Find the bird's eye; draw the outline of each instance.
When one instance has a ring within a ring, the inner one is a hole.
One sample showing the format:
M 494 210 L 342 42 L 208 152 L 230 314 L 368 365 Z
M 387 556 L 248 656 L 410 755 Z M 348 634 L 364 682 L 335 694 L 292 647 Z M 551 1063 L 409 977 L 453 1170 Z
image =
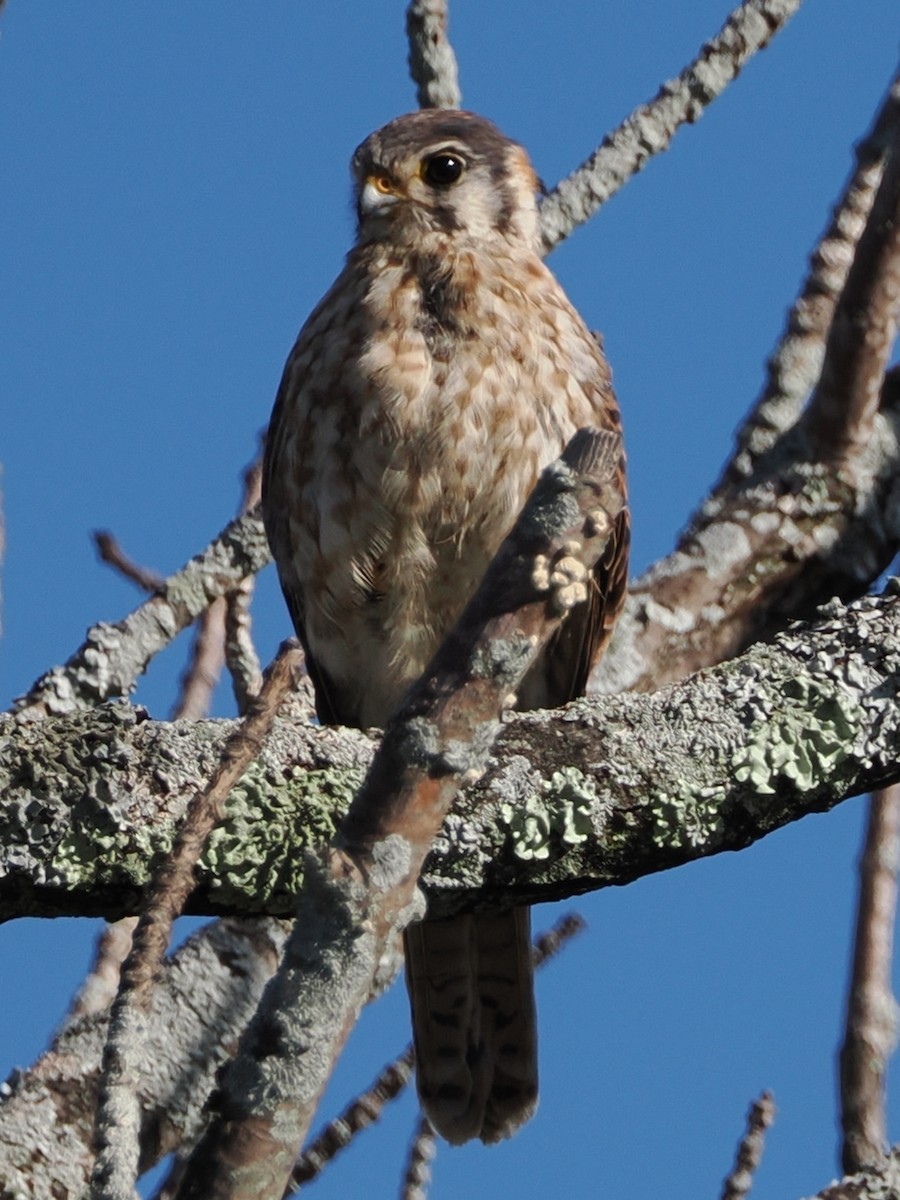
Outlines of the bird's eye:
M 449 152 L 440 152 L 426 159 L 423 164 L 422 175 L 425 181 L 435 187 L 447 187 L 458 181 L 465 169 L 465 162 L 459 155 Z

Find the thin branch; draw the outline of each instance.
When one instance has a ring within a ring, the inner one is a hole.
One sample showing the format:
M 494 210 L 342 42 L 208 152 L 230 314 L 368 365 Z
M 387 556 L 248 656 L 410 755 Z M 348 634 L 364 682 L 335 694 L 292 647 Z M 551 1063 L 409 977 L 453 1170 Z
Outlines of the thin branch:
M 380 750 L 328 853 L 310 864 L 283 964 L 268 990 L 231 1067 L 223 1075 L 212 1123 L 190 1161 L 178 1198 L 280 1200 L 322 1090 L 378 969 L 382 948 L 423 909 L 415 887 L 424 857 L 460 786 L 483 772 L 502 712 L 512 704 L 518 683 L 563 618 L 610 539 L 625 501 L 620 486 L 621 445 L 615 434 L 583 429 L 573 438 L 561 460 L 547 468 L 476 593 L 420 681 L 413 686 L 387 727 Z
M 131 951 L 123 969 L 119 992 L 112 1009 L 108 1039 L 104 1055 L 103 1084 L 97 1118 L 98 1154 L 92 1181 L 92 1200 L 132 1200 L 139 1159 L 140 1108 L 136 1084 L 144 1060 L 146 1023 L 152 992 L 170 939 L 172 926 L 194 885 L 194 871 L 201 852 L 215 824 L 221 820 L 228 795 L 258 753 L 274 719 L 281 699 L 288 692 L 299 655 L 295 643 L 285 643 L 277 655 L 256 705 L 225 743 L 219 766 L 204 789 L 193 798 L 171 853 L 159 868 L 140 917 Z
M 400 1095 L 412 1077 L 414 1058 L 414 1049 L 411 1042 L 379 1075 L 370 1087 L 354 1099 L 335 1119 L 331 1121 L 301 1153 L 294 1166 L 285 1196 L 317 1177 L 328 1163 L 349 1145 L 355 1136 L 380 1119 L 385 1105 Z M 535 968 L 539 969 L 556 956 L 571 938 L 584 930 L 585 922 L 576 912 L 565 915 L 551 928 L 535 938 L 533 950 Z
M 197 618 L 189 659 L 179 680 L 179 695 L 171 714 L 171 720 L 198 720 L 209 714 L 214 690 L 219 680 L 225 659 L 226 613 L 227 602 L 225 597 L 217 597 Z
M 233 689 L 239 713 L 245 713 L 262 686 L 262 670 L 253 640 L 250 607 L 255 587 L 255 576 L 247 575 L 226 595 L 226 604 L 224 646 L 225 661 L 231 676 Z M 259 454 L 244 472 L 244 487 L 241 508 L 242 513 L 249 512 L 259 504 L 262 478 L 262 458 Z
M 772 1095 L 766 1090 L 752 1105 L 748 1113 L 746 1132 L 738 1146 L 734 1167 L 724 1182 L 720 1200 L 743 1200 L 750 1192 L 754 1176 L 762 1159 L 765 1141 L 765 1133 L 773 1124 L 776 1110 Z
M 137 917 L 125 917 L 107 924 L 97 940 L 93 961 L 89 972 L 74 999 L 64 1022 L 64 1028 L 86 1016 L 106 1011 L 115 998 L 119 985 L 121 968 L 131 949 Z
M 887 1064 L 897 1042 L 897 1005 L 891 989 L 891 970 L 900 858 L 900 788 L 895 786 L 876 793 L 871 797 L 864 849 L 859 868 L 860 880 L 852 972 L 848 993 L 845 1036 L 840 1055 L 840 1100 L 842 1135 L 842 1167 L 847 1175 L 881 1163 L 889 1145 L 885 1115 L 885 1085 Z
M 871 440 L 883 379 L 900 321 L 900 78 L 893 85 L 883 111 L 883 122 L 891 145 L 873 205 L 837 305 L 825 349 L 822 373 L 805 422 L 816 456 L 849 466 L 863 453 Z
M 349 1145 L 354 1137 L 380 1119 L 385 1105 L 400 1095 L 412 1078 L 414 1063 L 414 1048 L 409 1044 L 404 1051 L 385 1067 L 369 1088 L 360 1094 L 333 1120 L 317 1136 L 296 1160 L 285 1193 L 286 1197 L 318 1176 L 327 1164 Z
M 855 147 L 856 166 L 833 210 L 831 223 L 810 257 L 810 268 L 798 296 L 788 314 L 783 334 L 767 365 L 767 378 L 762 392 L 737 433 L 737 454 L 727 470 L 744 477 L 753 473 L 759 460 L 795 422 L 821 373 L 826 340 L 837 302 L 843 289 L 883 174 L 885 155 L 896 133 L 895 95 L 900 79 L 896 75 L 871 128 Z
M 153 656 L 203 612 L 214 599 L 225 594 L 246 576 L 260 570 L 270 559 L 267 541 L 257 509 L 230 523 L 203 552 L 166 580 L 163 592 L 151 598 L 118 624 L 99 623 L 91 628 L 84 643 L 63 666 L 53 668 L 32 685 L 28 693 L 16 702 L 16 710 L 37 716 L 92 707 L 113 697 L 127 695 Z
M 585 222 L 656 154 L 666 149 L 680 126 L 697 121 L 705 109 L 732 82 L 749 58 L 767 45 L 799 8 L 801 0 L 746 0 L 729 17 L 721 31 L 702 47 L 696 59 L 675 79 L 664 84 L 653 101 L 636 109 L 616 130 L 606 136 L 592 156 L 551 191 L 541 204 L 541 229 L 544 252 L 549 253 L 579 225 Z
M 447 35 L 448 17 L 446 0 L 411 0 L 406 13 L 406 28 L 409 45 L 409 67 L 411 77 L 416 87 L 419 108 L 460 108 L 461 102 L 457 61 Z
M 426 1116 L 420 1115 L 410 1144 L 407 1162 L 404 1170 L 400 1195 L 401 1200 L 427 1200 L 428 1190 L 431 1180 L 431 1165 L 436 1153 L 436 1137 L 435 1132 Z
M 157 572 L 141 566 L 127 555 L 113 534 L 106 530 L 96 530 L 91 535 L 100 560 L 113 568 L 143 591 L 153 594 L 165 586 L 164 577 Z

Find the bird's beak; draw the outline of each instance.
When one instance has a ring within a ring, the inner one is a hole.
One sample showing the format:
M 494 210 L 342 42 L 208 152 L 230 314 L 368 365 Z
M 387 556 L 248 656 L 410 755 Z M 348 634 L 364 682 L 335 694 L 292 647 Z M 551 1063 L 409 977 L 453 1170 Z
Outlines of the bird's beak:
M 374 212 L 383 211 L 398 201 L 400 197 L 392 181 L 383 175 L 372 175 L 367 177 L 359 194 L 358 206 L 360 217 L 365 216 Z

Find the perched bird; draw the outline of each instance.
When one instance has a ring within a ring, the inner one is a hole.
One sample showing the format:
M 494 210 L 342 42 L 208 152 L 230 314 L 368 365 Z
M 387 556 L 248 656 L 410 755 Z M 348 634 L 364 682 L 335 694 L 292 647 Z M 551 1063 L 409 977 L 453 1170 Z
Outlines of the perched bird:
M 621 429 L 609 370 L 601 349 L 538 254 L 537 177 L 524 150 L 482 117 L 463 111 L 427 110 L 399 117 L 366 139 L 352 156 L 358 235 L 341 274 L 306 322 L 285 367 L 268 434 L 264 466 L 263 509 L 270 544 L 295 628 L 305 648 L 322 722 L 382 727 L 468 601 L 540 474 L 581 426 Z M 489 1143 L 508 1136 L 533 1113 L 537 1099 L 536 1038 L 528 909 L 422 922 L 406 931 L 406 953 L 421 1103 L 438 1132 L 455 1144 L 477 1136 Z M 611 550 L 595 571 L 590 599 L 573 609 L 521 685 L 519 708 L 555 707 L 580 694 L 624 600 L 628 545 L 628 509 L 619 517 Z

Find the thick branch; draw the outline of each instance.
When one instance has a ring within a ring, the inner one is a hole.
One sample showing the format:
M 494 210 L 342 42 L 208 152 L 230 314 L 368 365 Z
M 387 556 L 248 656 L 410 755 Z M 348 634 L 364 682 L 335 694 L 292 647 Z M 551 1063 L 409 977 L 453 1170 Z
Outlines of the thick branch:
M 280 921 L 243 921 L 210 923 L 190 938 L 173 956 L 153 999 L 147 1025 L 146 1063 L 153 1066 L 141 1072 L 137 1085 L 142 1111 L 143 1169 L 198 1136 L 202 1106 L 217 1073 L 257 1005 L 262 989 L 277 964 L 287 930 Z M 4 1089 L 0 1127 L 0 1200 L 45 1200 L 49 1197 L 77 1197 L 85 1193 L 93 1161 L 92 1133 L 107 1015 L 72 1020 L 30 1071 L 16 1075 Z
M 485 777 L 462 793 L 427 863 L 426 883 L 433 912 L 555 898 L 623 882 L 705 855 L 743 847 L 779 826 L 900 777 L 900 603 L 890 595 L 839 607 L 813 628 L 795 627 L 771 643 L 656 694 L 581 700 L 559 713 L 517 714 L 507 719 Z M 121 915 L 133 911 L 154 855 L 165 851 L 188 795 L 214 766 L 230 722 L 167 725 L 149 721 L 141 711 L 118 705 L 35 724 L 8 716 L 0 719 L 0 915 Z M 230 798 L 227 816 L 201 863 L 193 912 L 287 914 L 300 885 L 302 850 L 327 843 L 372 759 L 374 734 L 279 721 L 257 762 Z

